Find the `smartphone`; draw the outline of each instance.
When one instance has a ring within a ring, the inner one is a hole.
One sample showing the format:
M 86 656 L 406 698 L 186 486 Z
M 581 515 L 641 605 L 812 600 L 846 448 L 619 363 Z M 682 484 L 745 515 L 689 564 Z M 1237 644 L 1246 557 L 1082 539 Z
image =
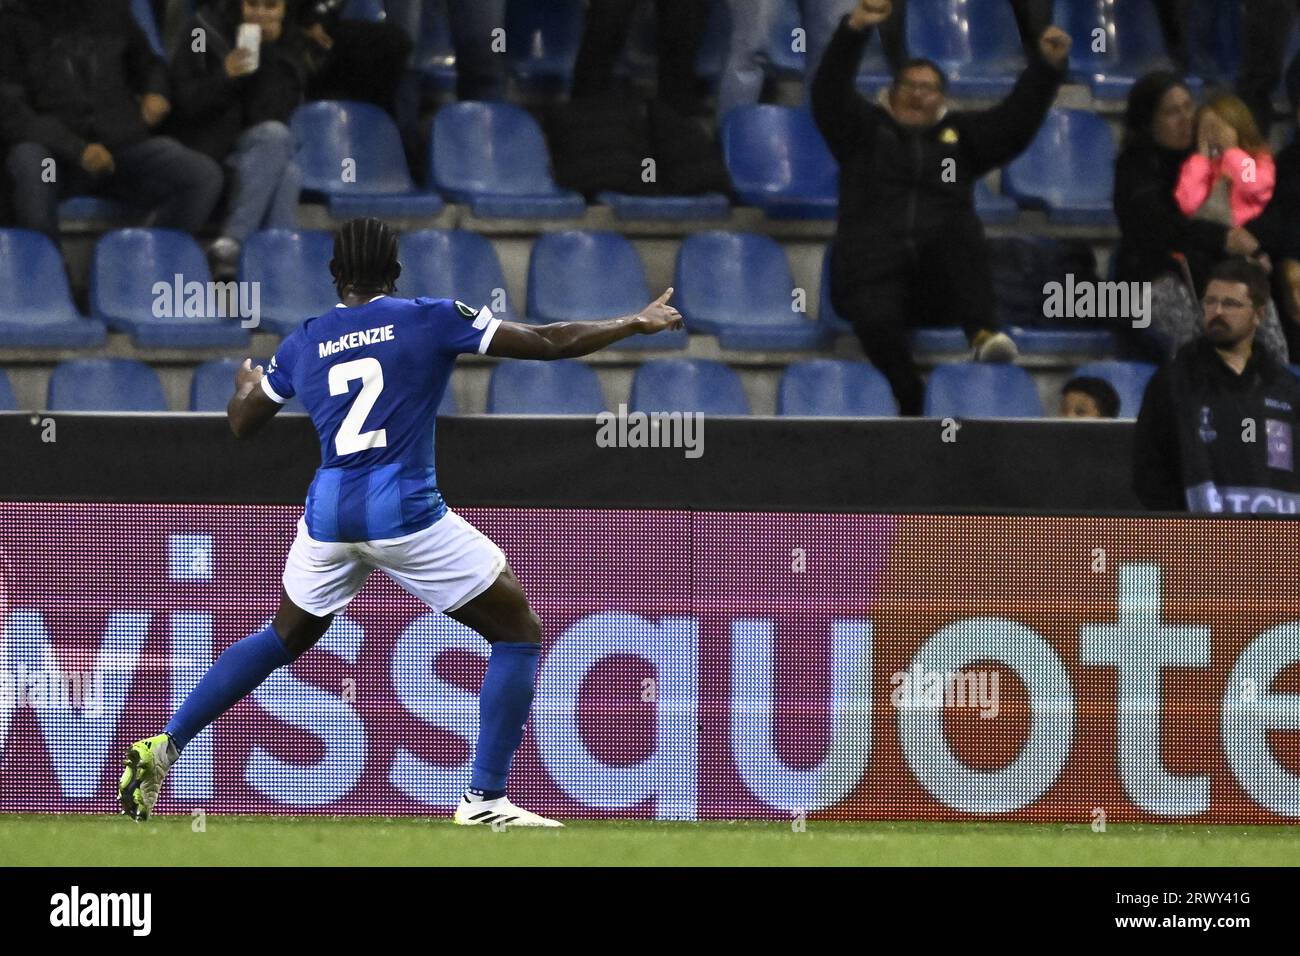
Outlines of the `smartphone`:
M 247 50 L 253 54 L 253 69 L 256 70 L 259 64 L 259 54 L 261 39 L 261 28 L 259 24 L 241 23 L 238 29 L 236 46 L 240 49 Z

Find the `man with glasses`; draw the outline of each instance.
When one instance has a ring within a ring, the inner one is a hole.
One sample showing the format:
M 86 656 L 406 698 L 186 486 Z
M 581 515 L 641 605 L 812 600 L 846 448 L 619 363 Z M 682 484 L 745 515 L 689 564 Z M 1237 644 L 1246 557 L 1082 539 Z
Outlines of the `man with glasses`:
M 908 330 L 917 325 L 958 325 L 965 331 L 977 361 L 1013 361 L 1018 353 L 1011 339 L 997 329 L 992 281 L 983 227 L 975 212 L 974 187 L 980 178 L 1022 152 L 1036 135 L 1064 77 L 1071 38 L 1058 28 L 1049 26 L 1041 35 L 1036 53 L 1009 96 L 990 110 L 948 112 L 945 103 L 946 77 L 929 59 L 905 61 L 883 103 L 872 103 L 856 91 L 854 80 L 871 31 L 891 15 L 891 0 L 863 0 L 841 23 L 824 56 L 812 86 L 812 113 L 840 168 L 839 217 L 830 266 L 830 295 L 837 312 L 852 324 L 866 354 L 889 381 L 903 415 L 921 414 L 924 387 L 911 353 Z
M 1300 381 L 1265 349 L 1254 346 L 1270 293 L 1268 277 L 1259 266 L 1243 258 L 1230 258 L 1213 267 L 1203 299 L 1203 335 L 1182 347 L 1149 381 L 1137 422 L 1134 443 L 1134 488 L 1140 501 L 1149 509 L 1216 513 L 1297 515 L 1300 511 L 1300 485 L 1295 468 L 1294 440 L 1300 403 Z

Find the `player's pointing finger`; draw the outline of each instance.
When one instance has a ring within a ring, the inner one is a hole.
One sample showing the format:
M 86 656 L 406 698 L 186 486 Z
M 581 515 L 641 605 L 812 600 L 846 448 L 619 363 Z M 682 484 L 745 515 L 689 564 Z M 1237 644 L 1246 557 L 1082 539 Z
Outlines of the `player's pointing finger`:
M 669 287 L 659 298 L 656 302 L 656 304 L 662 305 L 670 298 L 674 291 L 673 287 Z

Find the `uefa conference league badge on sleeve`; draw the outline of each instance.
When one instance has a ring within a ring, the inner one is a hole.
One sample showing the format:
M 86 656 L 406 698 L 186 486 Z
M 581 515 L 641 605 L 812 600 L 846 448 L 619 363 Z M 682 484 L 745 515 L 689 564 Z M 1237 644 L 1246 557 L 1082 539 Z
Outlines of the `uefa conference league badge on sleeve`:
M 485 306 L 480 309 L 476 310 L 459 300 L 454 300 L 455 307 L 465 318 L 473 320 L 473 328 L 481 330 L 485 328 L 493 317 L 491 311 Z

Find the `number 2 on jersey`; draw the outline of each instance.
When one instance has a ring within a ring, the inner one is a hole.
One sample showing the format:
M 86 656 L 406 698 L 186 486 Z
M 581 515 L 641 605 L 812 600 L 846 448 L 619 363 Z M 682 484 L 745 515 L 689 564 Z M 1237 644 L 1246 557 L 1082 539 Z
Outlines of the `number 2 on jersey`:
M 364 432 L 360 429 L 383 389 L 383 374 L 379 361 L 371 356 L 335 365 L 329 369 L 328 382 L 331 396 L 343 395 L 349 392 L 349 382 L 360 378 L 362 386 L 346 416 L 338 428 L 335 439 L 336 453 L 341 456 L 379 447 L 386 447 L 386 429 L 380 429 Z

